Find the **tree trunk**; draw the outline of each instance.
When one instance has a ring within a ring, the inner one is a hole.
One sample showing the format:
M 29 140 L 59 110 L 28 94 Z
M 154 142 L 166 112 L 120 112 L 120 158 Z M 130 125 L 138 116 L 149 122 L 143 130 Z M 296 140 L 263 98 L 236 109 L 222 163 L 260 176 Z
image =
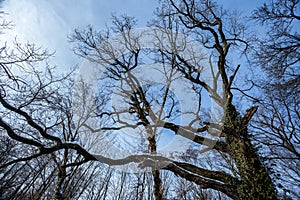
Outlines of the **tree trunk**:
M 163 196 L 162 183 L 162 181 L 160 177 L 160 171 L 154 168 L 152 172 L 154 183 L 154 192 L 155 200 L 161 200 Z M 149 128 L 148 129 L 148 136 L 149 146 L 151 154 L 155 155 L 156 153 L 156 147 L 155 132 Z
M 226 116 L 224 126 L 228 127 L 235 132 L 231 135 L 228 135 L 227 139 L 230 149 L 229 154 L 234 160 L 241 180 L 241 184 L 237 186 L 237 192 L 240 199 L 248 199 L 259 200 L 276 199 L 276 192 L 273 184 L 268 172 L 264 166 L 259 159 L 255 147 L 251 143 L 249 138 L 249 134 L 247 129 L 247 125 L 244 120 L 237 112 L 234 106 L 231 103 L 227 108 Z

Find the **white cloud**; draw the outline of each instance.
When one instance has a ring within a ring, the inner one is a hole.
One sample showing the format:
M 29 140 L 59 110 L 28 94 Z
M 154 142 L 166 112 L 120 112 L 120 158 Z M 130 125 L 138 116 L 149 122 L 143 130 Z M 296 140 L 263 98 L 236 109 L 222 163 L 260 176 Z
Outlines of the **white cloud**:
M 126 13 L 129 15 L 136 16 L 140 22 L 140 26 L 144 26 L 147 20 L 149 20 L 156 6 L 153 0 L 128 0 L 124 1 L 120 0 L 111 0 L 107 1 L 87 0 L 83 1 L 75 0 L 48 0 L 7 0 L 2 3 L 3 10 L 9 14 L 5 18 L 14 22 L 15 26 L 12 31 L 6 31 L 5 40 L 13 39 L 17 36 L 18 40 L 24 42 L 28 41 L 33 42 L 37 45 L 49 49 L 49 51 L 56 51 L 55 58 L 55 63 L 59 66 L 63 66 L 68 68 L 74 66 L 76 62 L 79 62 L 71 50 L 71 46 L 67 41 L 67 35 L 72 33 L 75 28 L 83 28 L 89 24 L 91 24 L 98 29 L 103 29 L 106 23 L 110 22 L 111 13 Z

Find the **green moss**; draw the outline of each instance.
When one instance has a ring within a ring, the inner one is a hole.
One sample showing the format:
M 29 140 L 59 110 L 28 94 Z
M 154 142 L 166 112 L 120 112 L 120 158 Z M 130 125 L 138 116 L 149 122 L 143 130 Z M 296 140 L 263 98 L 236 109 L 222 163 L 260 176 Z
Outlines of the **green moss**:
M 236 111 L 235 107 L 231 104 L 227 104 L 224 122 L 224 126 L 234 130 L 235 134 L 233 135 L 227 135 L 226 140 L 230 149 L 229 155 L 234 159 L 241 181 L 241 182 L 236 188 L 238 195 L 240 199 L 253 199 L 257 200 L 264 199 L 276 199 L 276 195 L 274 186 L 270 177 L 267 171 L 261 163 L 257 154 L 257 150 L 251 143 L 250 138 L 248 134 L 247 126 L 243 124 L 243 120 L 240 114 Z M 227 183 L 232 184 L 229 179 Z

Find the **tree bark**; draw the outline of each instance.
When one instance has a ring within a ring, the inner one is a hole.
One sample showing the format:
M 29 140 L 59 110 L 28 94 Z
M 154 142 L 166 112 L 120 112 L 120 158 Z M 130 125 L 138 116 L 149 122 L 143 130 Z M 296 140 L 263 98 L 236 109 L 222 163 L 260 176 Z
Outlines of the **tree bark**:
M 273 184 L 268 172 L 264 166 L 261 162 L 254 146 L 251 144 L 247 128 L 247 124 L 245 122 L 245 118 L 248 112 L 243 119 L 238 113 L 233 105 L 229 104 L 227 107 L 225 122 L 224 126 L 229 128 L 235 131 L 235 134 L 229 135 L 227 137 L 227 141 L 229 145 L 229 154 L 235 162 L 238 171 L 239 177 L 241 181 L 237 188 L 238 199 L 253 199 L 257 200 L 276 199 L 276 191 Z

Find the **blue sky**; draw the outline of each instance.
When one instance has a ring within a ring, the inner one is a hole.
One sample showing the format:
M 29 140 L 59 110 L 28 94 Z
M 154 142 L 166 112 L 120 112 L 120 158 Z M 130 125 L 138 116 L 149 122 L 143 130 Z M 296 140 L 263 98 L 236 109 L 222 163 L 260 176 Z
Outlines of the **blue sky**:
M 72 33 L 75 28 L 83 28 L 90 24 L 94 26 L 97 29 L 105 29 L 105 24 L 110 22 L 112 13 L 121 14 L 127 13 L 132 16 L 136 16 L 139 20 L 139 26 L 141 27 L 145 26 L 147 20 L 151 18 L 153 11 L 158 5 L 151 0 L 128 0 L 124 1 L 118 0 L 101 1 L 93 0 L 83 0 L 85 1 L 73 0 L 5 0 L 2 4 L 2 9 L 9 15 L 5 15 L 5 19 L 12 21 L 15 26 L 12 30 L 6 32 L 6 34 L 1 36 L 1 43 L 7 40 L 13 39 L 17 36 L 18 41 L 24 42 L 29 41 L 55 52 L 54 63 L 60 67 L 66 69 L 75 66 L 67 66 L 70 65 L 75 65 L 78 59 L 71 50 L 71 46 L 67 41 L 67 35 Z
M 138 20 L 137 28 L 142 28 L 146 26 L 147 21 L 152 19 L 154 10 L 158 5 L 158 0 L 82 0 L 83 1 L 75 0 L 5 0 L 2 4 L 3 10 L 9 14 L 5 16 L 5 20 L 11 20 L 15 25 L 12 30 L 7 30 L 5 34 L 0 36 L 1 45 L 7 40 L 12 40 L 16 37 L 19 42 L 32 42 L 39 46 L 46 48 L 50 51 L 56 51 L 55 56 L 51 59 L 50 64 L 56 64 L 59 70 L 64 71 L 74 67 L 77 65 L 81 65 L 83 61 L 78 58 L 72 51 L 72 47 L 67 38 L 73 32 L 75 28 L 83 29 L 90 24 L 97 30 L 105 29 L 105 25 L 111 22 L 111 13 L 120 14 L 126 14 L 130 16 L 135 16 Z M 244 0 L 227 0 L 224 7 L 230 9 L 237 9 L 247 15 L 262 2 L 258 0 L 254 1 Z M 162 140 L 162 146 L 167 145 L 173 135 Z M 177 140 L 178 144 L 182 140 Z
M 12 21 L 16 26 L 6 34 L 1 36 L 1 42 L 16 38 L 20 41 L 26 41 L 33 42 L 38 45 L 56 52 L 54 60 L 55 64 L 64 69 L 68 69 L 80 61 L 71 51 L 71 46 L 67 41 L 67 35 L 72 33 L 75 28 L 83 28 L 91 23 L 97 29 L 104 29 L 106 23 L 110 23 L 111 13 L 121 14 L 125 13 L 138 19 L 138 27 L 144 27 L 149 19 L 151 19 L 152 14 L 158 4 L 158 0 L 104 0 L 100 1 L 96 0 L 86 0 L 82 1 L 76 0 L 5 0 L 2 4 L 3 10 L 9 14 L 4 17 Z M 248 14 L 254 8 L 263 2 L 259 0 L 254 1 L 242 0 L 226 0 L 225 8 L 231 8 L 238 9 Z
M 96 0 L 86 0 L 82 1 L 76 0 L 5 0 L 2 4 L 3 10 L 9 15 L 5 15 L 5 20 L 11 20 L 15 25 L 13 29 L 6 31 L 6 34 L 0 36 L 0 41 L 2 44 L 7 40 L 12 40 L 16 37 L 19 42 L 32 42 L 39 46 L 46 48 L 50 51 L 55 51 L 54 58 L 50 59 L 50 64 L 55 65 L 62 71 L 67 71 L 72 68 L 83 63 L 83 60 L 79 59 L 72 51 L 72 47 L 67 38 L 73 32 L 75 28 L 83 29 L 90 24 L 97 30 L 105 29 L 105 25 L 111 22 L 111 14 L 126 14 L 131 16 L 135 16 L 138 20 L 138 27 L 141 28 L 145 27 L 147 22 L 153 17 L 153 13 L 158 5 L 158 0 Z M 227 0 L 224 7 L 230 9 L 237 9 L 247 15 L 262 2 L 258 0 L 254 1 L 238 0 Z

